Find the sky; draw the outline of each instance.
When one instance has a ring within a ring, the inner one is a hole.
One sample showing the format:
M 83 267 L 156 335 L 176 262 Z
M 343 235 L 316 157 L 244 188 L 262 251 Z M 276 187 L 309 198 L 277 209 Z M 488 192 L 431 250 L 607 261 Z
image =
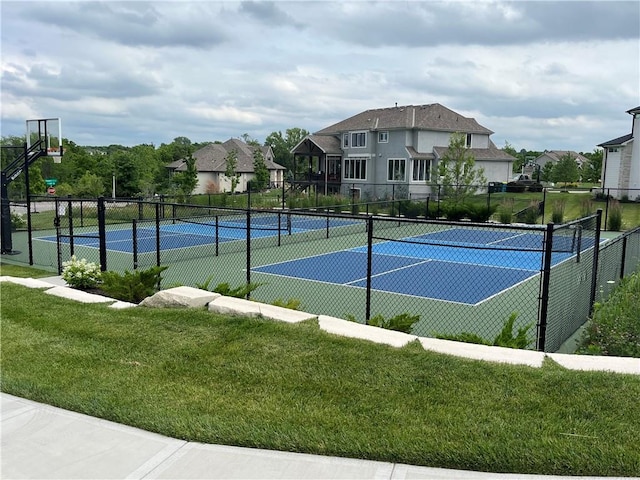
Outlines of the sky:
M 1 0 L 1 136 L 24 135 L 26 119 L 61 117 L 63 136 L 82 146 L 162 144 L 182 135 L 194 142 L 223 141 L 246 134 L 262 143 L 270 133 L 297 127 L 314 132 L 369 109 L 438 103 L 478 122 L 495 133 L 490 137 L 500 149 L 508 143 L 517 150 L 570 150 L 592 152 L 598 144 L 631 133 L 632 118 L 626 111 L 640 105 L 640 2 L 634 1 L 385 1 L 190 1 L 118 2 Z

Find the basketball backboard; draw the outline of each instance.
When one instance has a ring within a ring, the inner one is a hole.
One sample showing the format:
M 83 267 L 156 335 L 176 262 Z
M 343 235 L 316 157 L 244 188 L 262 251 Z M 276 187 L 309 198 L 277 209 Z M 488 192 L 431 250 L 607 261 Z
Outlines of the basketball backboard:
M 39 149 L 46 151 L 46 155 L 54 158 L 54 162 L 59 163 L 63 154 L 61 121 L 60 118 L 50 118 L 48 119 L 35 119 L 26 121 L 26 135 L 27 149 L 41 141 Z

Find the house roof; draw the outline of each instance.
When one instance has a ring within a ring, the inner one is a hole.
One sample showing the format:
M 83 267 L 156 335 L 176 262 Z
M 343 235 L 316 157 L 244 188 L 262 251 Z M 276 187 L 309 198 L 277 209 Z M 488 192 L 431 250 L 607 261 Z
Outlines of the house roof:
M 558 162 L 560 159 L 568 154 L 580 163 L 584 163 L 588 161 L 588 159 L 579 153 L 574 151 L 554 150 L 547 150 L 535 159 L 537 164 L 537 160 L 545 156 L 549 157 L 553 162 Z
M 316 149 L 325 154 L 341 155 L 342 153 L 340 140 L 334 136 L 318 135 L 308 135 L 293 148 L 291 149 L 291 153 L 313 153 Z
M 633 108 L 625 112 L 633 115 L 637 113 L 640 113 L 640 106 Z
M 602 143 L 596 146 L 602 147 L 605 147 L 621 145 L 633 139 L 633 134 L 631 133 L 626 135 L 625 135 Z
M 491 141 L 489 141 L 489 148 L 472 148 L 466 149 L 474 156 L 475 160 L 484 161 L 490 160 L 491 161 L 514 161 L 515 157 L 500 149 Z M 448 151 L 448 147 L 439 147 L 435 146 L 434 150 L 439 158 L 442 158 Z
M 405 147 L 411 159 L 422 160 L 430 160 L 435 158 L 432 152 L 427 153 L 421 152 L 417 152 L 413 147 L 409 146 L 408 146 L 406 147 Z
M 192 156 L 195 160 L 195 167 L 198 172 L 224 172 L 226 169 L 226 159 L 228 154 L 234 149 L 237 153 L 237 162 L 236 173 L 254 173 L 253 158 L 253 153 L 255 148 L 260 148 L 264 156 L 266 165 L 268 170 L 284 170 L 284 167 L 272 161 L 271 147 L 267 146 L 255 147 L 247 144 L 241 140 L 232 138 L 221 144 L 217 143 L 209 144 L 194 152 Z M 166 165 L 167 167 L 176 171 L 186 171 L 186 160 L 182 159 Z
M 346 131 L 365 130 L 373 130 L 371 131 L 406 129 L 472 133 L 492 134 L 493 132 L 477 123 L 475 119 L 463 116 L 437 103 L 426 105 L 412 105 L 368 110 L 316 132 L 316 135 L 336 135 Z

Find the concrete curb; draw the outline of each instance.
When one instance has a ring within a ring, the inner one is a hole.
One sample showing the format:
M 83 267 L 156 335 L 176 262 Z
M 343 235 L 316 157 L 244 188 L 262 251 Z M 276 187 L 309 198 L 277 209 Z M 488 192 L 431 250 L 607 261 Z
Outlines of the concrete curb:
M 425 350 L 469 359 L 541 368 L 546 357 L 551 359 L 566 369 L 585 371 L 600 371 L 625 374 L 640 375 L 640 359 L 635 358 L 560 354 L 496 347 L 423 337 L 356 323 L 329 316 L 312 314 L 233 297 L 218 296 L 207 302 L 207 309 L 216 313 L 268 318 L 272 320 L 294 323 L 317 318 L 320 328 L 329 333 L 389 345 L 393 347 L 400 348 L 417 339 Z M 46 279 L 19 278 L 2 276 L 0 282 L 6 281 L 32 288 L 48 288 L 45 293 L 89 303 L 107 303 L 115 300 L 66 287 L 53 286 L 53 282 L 59 285 L 58 276 L 51 283 Z M 171 297 L 171 291 L 176 290 L 177 295 L 191 295 L 202 296 L 201 292 L 191 288 L 178 287 L 163 291 L 162 295 Z M 112 308 L 127 308 L 135 306 L 126 302 L 114 302 Z

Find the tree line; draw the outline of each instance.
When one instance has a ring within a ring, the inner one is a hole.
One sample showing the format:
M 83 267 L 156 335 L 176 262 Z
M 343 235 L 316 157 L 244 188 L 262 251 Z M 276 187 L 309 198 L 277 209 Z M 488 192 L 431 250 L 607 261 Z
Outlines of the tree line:
M 197 180 L 193 153 L 208 144 L 222 142 L 192 142 L 188 137 L 175 137 L 172 142 L 158 146 L 151 144 L 142 144 L 130 147 L 120 145 L 98 146 L 80 146 L 70 139 L 63 139 L 64 157 L 60 163 L 54 163 L 52 158 L 45 157 L 38 160 L 29 168 L 30 182 L 30 195 L 44 195 L 47 191 L 47 180 L 55 179 L 56 196 L 96 197 L 101 195 L 123 197 L 144 197 L 160 194 L 174 195 L 189 194 L 195 188 Z M 597 183 L 600 177 L 602 164 L 602 150 L 595 150 L 590 153 L 582 153 L 589 161 L 579 169 L 573 160 L 562 159 L 554 165 L 549 163 L 540 171 L 540 180 L 570 183 L 578 181 Z M 275 131 L 268 135 L 262 145 L 272 147 L 275 162 L 285 167 L 289 179 L 296 168 L 291 150 L 310 133 L 306 129 L 295 127 L 284 131 Z M 520 173 L 525 166 L 544 152 L 524 150 L 518 151 L 507 142 L 503 150 L 516 158 L 513 168 L 513 173 Z M 254 154 L 255 181 L 256 186 L 268 185 L 268 171 L 260 154 Z M 20 176 L 9 185 L 9 198 L 25 198 L 24 174 Z M 2 148 L 1 164 L 3 169 L 21 153 L 20 149 Z M 25 137 L 9 136 L 0 140 L 0 145 L 18 147 L 24 145 Z M 236 175 L 233 155 L 228 155 L 225 174 L 230 178 L 233 188 Z M 172 173 L 166 165 L 181 159 L 186 163 L 185 171 Z M 243 140 L 250 145 L 261 145 L 258 141 L 244 133 Z
M 63 138 L 64 154 L 61 163 L 55 163 L 51 157 L 40 158 L 29 167 L 30 195 L 44 195 L 47 191 L 47 180 L 56 180 L 55 191 L 58 196 L 96 197 L 101 195 L 123 197 L 145 197 L 157 194 L 190 194 L 197 182 L 193 153 L 208 144 L 221 142 L 192 142 L 188 137 L 176 137 L 171 143 L 158 145 L 142 144 L 130 147 L 120 145 L 98 146 L 79 146 L 72 139 Z M 289 151 L 310 133 L 300 128 L 291 128 L 284 132 L 278 131 L 272 132 L 263 143 L 272 147 L 275 162 L 292 172 L 294 165 L 293 156 Z M 253 156 L 256 169 L 256 182 L 268 184 L 269 174 L 260 153 Z M 9 186 L 9 198 L 26 198 L 24 175 L 20 175 Z M 2 170 L 14 161 L 23 151 L 19 148 L 1 148 L 1 164 Z M 2 147 L 22 147 L 25 142 L 24 136 L 6 136 L 0 140 Z M 173 173 L 166 166 L 178 160 L 185 160 L 186 171 Z M 233 181 L 236 177 L 233 158 L 227 158 L 227 173 Z M 258 141 L 245 134 L 241 136 L 247 144 L 259 145 Z

